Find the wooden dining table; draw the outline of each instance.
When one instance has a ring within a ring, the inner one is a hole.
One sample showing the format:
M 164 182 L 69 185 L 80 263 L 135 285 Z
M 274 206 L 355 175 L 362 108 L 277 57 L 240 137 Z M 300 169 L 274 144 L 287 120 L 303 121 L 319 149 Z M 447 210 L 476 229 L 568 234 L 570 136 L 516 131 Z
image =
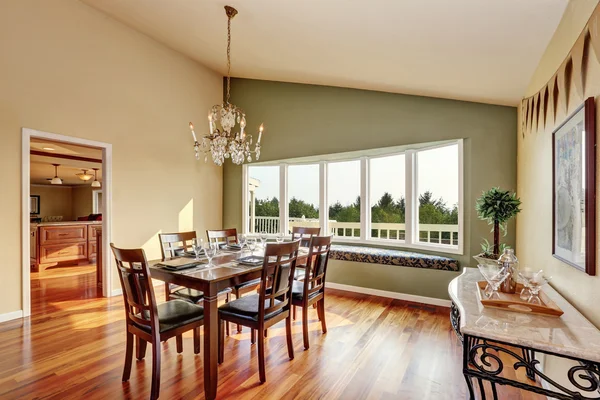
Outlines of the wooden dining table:
M 205 399 L 210 400 L 215 399 L 217 394 L 218 372 L 218 293 L 223 290 L 261 277 L 263 265 L 253 266 L 243 265 L 236 262 L 240 258 L 250 255 L 250 251 L 239 251 L 221 250 L 212 260 L 212 265 L 208 266 L 204 263 L 192 268 L 175 271 L 167 269 L 160 265 L 161 260 L 154 260 L 149 262 L 151 278 L 177 285 L 198 290 L 204 293 L 203 301 L 204 313 L 204 379 Z M 297 265 L 305 264 L 308 257 L 308 248 L 300 248 L 297 260 Z M 265 253 L 263 248 L 259 248 L 252 253 L 256 256 L 261 256 Z

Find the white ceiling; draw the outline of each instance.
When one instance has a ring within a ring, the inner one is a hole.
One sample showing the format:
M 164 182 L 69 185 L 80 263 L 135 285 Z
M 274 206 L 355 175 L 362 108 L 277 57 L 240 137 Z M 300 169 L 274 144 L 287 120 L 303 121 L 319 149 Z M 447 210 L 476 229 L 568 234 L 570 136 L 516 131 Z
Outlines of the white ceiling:
M 76 174 L 87 168 L 87 174 L 94 175 L 92 168 L 99 168 L 97 175 L 99 181 L 102 181 L 102 163 L 61 158 L 60 155 L 76 156 L 102 160 L 102 150 L 93 148 L 32 138 L 30 144 L 30 149 L 44 152 L 49 155 L 30 155 L 30 183 L 37 184 L 50 185 L 49 179 L 53 178 L 55 174 L 53 164 L 61 164 L 58 168 L 58 175 L 63 181 L 63 186 L 70 186 L 91 185 L 92 180 L 85 182 L 79 179 Z
M 237 8 L 239 13 L 232 22 L 232 76 L 248 78 L 338 86 L 468 100 L 499 104 L 516 105 L 524 93 L 538 63 L 562 16 L 569 0 L 263 0 L 81 0 L 180 52 L 225 75 L 226 19 L 223 7 L 226 3 Z

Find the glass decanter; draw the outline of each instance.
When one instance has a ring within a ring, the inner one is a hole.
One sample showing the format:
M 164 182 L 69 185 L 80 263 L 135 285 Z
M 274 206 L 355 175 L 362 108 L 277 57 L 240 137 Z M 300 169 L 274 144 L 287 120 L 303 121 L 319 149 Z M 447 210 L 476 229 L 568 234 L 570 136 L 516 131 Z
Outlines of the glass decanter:
M 508 276 L 502 283 L 500 287 L 500 291 L 506 293 L 515 293 L 517 285 L 518 279 L 518 260 L 514 253 L 514 249 L 506 248 L 503 253 L 498 260 L 499 265 L 507 272 Z

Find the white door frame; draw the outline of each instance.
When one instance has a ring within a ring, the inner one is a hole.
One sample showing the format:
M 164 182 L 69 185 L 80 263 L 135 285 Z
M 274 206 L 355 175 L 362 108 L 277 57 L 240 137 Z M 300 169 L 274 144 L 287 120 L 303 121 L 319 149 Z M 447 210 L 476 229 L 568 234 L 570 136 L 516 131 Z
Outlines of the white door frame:
M 30 138 L 44 139 L 71 144 L 88 146 L 102 149 L 102 187 L 103 193 L 102 200 L 103 204 L 102 239 L 102 256 L 103 264 L 102 291 L 104 297 L 110 297 L 112 293 L 112 275 L 110 246 L 111 238 L 112 200 L 112 148 L 111 144 L 25 128 L 22 128 L 22 204 L 21 209 L 22 219 L 22 308 L 24 317 L 31 315 L 30 268 L 30 217 L 29 213 L 30 185 Z

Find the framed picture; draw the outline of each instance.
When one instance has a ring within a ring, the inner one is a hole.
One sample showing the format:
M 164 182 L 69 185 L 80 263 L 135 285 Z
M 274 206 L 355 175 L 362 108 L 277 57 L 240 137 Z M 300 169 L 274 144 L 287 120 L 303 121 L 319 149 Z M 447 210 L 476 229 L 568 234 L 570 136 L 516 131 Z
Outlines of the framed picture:
M 38 195 L 31 195 L 30 198 L 30 214 L 39 214 L 40 212 L 40 196 Z
M 595 210 L 596 155 L 595 110 L 594 98 L 590 97 L 553 132 L 553 255 L 562 261 L 590 275 L 595 275 L 595 241 L 596 237 Z

